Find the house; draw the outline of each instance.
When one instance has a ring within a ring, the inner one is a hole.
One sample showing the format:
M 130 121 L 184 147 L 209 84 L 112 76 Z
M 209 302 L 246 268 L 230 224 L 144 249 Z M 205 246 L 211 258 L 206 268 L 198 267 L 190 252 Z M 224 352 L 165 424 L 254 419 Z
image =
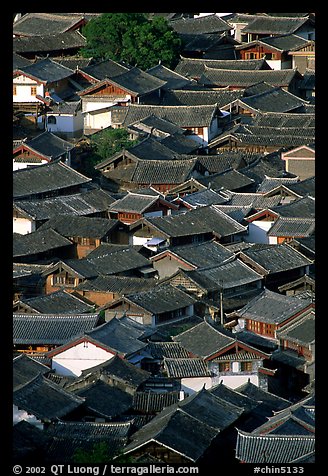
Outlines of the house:
M 113 241 L 115 242 L 120 223 L 117 219 L 66 215 L 58 215 L 55 217 L 51 218 L 40 227 L 39 230 L 54 230 L 61 235 L 71 240 L 75 245 L 75 257 L 80 258 L 87 256 L 90 252 L 98 247 L 102 243 L 109 243 Z
M 43 271 L 47 269 L 49 265 L 41 264 L 18 263 L 14 262 L 13 265 L 13 302 L 14 302 L 20 299 L 24 299 L 36 296 L 42 294 L 44 284 L 42 276 Z
M 277 339 L 277 332 L 280 328 L 288 323 L 294 322 L 297 318 L 302 316 L 314 307 L 310 299 L 302 299 L 292 296 L 286 296 L 265 288 L 259 295 L 252 299 L 243 307 L 236 311 L 235 315 L 238 320 L 238 327 L 266 337 L 270 339 Z
M 166 91 L 180 89 L 191 86 L 196 83 L 194 81 L 179 73 L 166 67 L 160 63 L 159 64 L 148 69 L 146 72 L 165 82 L 162 89 L 166 92 Z
M 243 70 L 221 69 L 210 67 L 205 65 L 205 69 L 199 79 L 199 84 L 206 87 L 217 88 L 240 89 L 246 88 L 260 82 L 265 82 L 276 87 L 280 87 L 293 94 L 298 95 L 298 85 L 303 77 L 298 71 L 293 69 L 275 70 Z
M 245 36 L 247 35 L 247 40 L 248 42 L 270 36 L 295 34 L 309 40 L 315 40 L 315 19 L 307 13 L 303 16 L 297 17 L 290 16 L 260 15 L 255 15 L 241 31 L 242 35 L 242 41 L 246 40 Z
M 220 204 L 224 203 L 228 200 L 219 193 L 210 188 L 207 188 L 199 182 L 200 179 L 197 181 L 201 189 L 201 190 L 190 193 L 182 193 L 182 197 L 178 191 L 176 198 L 171 201 L 176 205 L 179 206 L 179 210 L 178 213 L 184 212 L 196 208 L 200 206 L 206 206 L 214 204 Z M 176 192 L 172 192 L 168 193 L 172 196 Z
M 24 385 L 40 374 L 48 377 L 52 370 L 46 365 L 36 360 L 27 354 L 25 353 L 20 353 L 13 358 L 13 366 L 12 370 L 13 380 L 13 388 L 14 390 Z
M 310 293 L 311 296 L 315 297 L 315 275 L 311 274 L 305 275 L 298 279 L 291 282 L 281 286 L 278 288 L 279 292 L 290 296 L 306 293 Z
M 14 201 L 13 206 L 14 219 L 13 232 L 24 234 L 34 232 L 44 223 L 48 220 L 62 215 L 66 215 L 72 217 L 91 217 L 108 218 L 108 208 L 115 200 L 106 190 L 94 188 L 96 189 L 84 190 L 77 193 L 60 195 L 46 198 L 34 198 L 18 199 Z M 117 229 L 117 236 L 122 234 Z
M 149 196 L 146 191 L 143 195 L 142 190 L 138 193 L 128 192 L 127 195 L 111 204 L 108 210 L 110 217 L 118 220 L 126 224 L 134 223 L 143 217 L 162 216 L 171 215 L 171 212 L 178 209 L 176 205 L 169 202 L 160 196 L 153 193 Z
M 315 219 L 309 218 L 293 218 L 279 217 L 274 223 L 270 229 L 267 233 L 269 240 L 269 244 L 275 244 L 279 243 L 288 242 L 295 238 L 301 238 L 310 236 L 315 234 Z
M 139 325 L 129 318 L 121 319 L 114 318 L 105 323 L 70 340 L 64 344 L 46 354 L 51 360 L 51 368 L 60 375 L 71 375 L 80 376 L 83 370 L 95 367 L 113 358 L 117 355 L 128 360 L 135 359 L 140 360 L 142 351 L 146 345 L 141 339 L 145 332 L 144 327 Z
M 30 298 L 21 298 L 20 300 L 13 303 L 13 313 L 44 314 L 70 314 L 72 313 L 81 314 L 94 311 L 94 307 L 90 301 L 89 303 L 86 299 L 82 299 L 79 295 L 67 292 L 62 290 L 46 295 L 42 295 Z
M 13 170 L 17 170 L 23 168 L 40 164 L 46 164 L 54 160 L 60 160 L 70 164 L 71 154 L 74 148 L 72 144 L 58 137 L 50 132 L 44 132 L 31 139 L 21 142 L 18 146 L 13 149 Z
M 217 384 L 222 380 L 224 384 L 231 388 L 235 388 L 250 380 L 254 385 L 267 388 L 267 378 L 265 374 L 260 372 L 263 366 L 263 362 L 268 360 L 271 354 L 250 345 L 236 338 L 234 334 L 215 323 L 204 320 L 204 321 L 181 333 L 173 337 L 173 340 L 180 343 L 194 358 L 198 357 L 204 359 L 208 364 L 208 368 L 211 372 L 212 386 Z
M 144 218 L 138 227 L 133 230 L 133 244 L 140 244 L 146 243 L 150 239 L 154 237 L 164 238 L 168 246 L 177 246 L 187 244 L 205 242 L 214 238 L 222 244 L 240 241 L 247 232 L 247 228 L 236 221 L 218 209 L 216 205 L 210 205 L 194 209 L 180 215 L 173 215 L 165 217 Z
M 117 300 L 111 303 L 105 304 L 102 308 L 105 312 L 105 321 L 117 316 L 127 316 L 131 319 L 143 325 L 154 327 L 176 321 L 181 320 L 185 320 L 193 316 L 195 299 L 176 287 L 167 284 L 165 285 L 157 285 L 152 289 L 124 296 Z
M 16 263 L 50 264 L 54 260 L 61 258 L 65 259 L 72 257 L 73 249 L 73 242 L 51 229 L 48 230 L 38 230 L 28 234 L 13 233 L 13 258 Z
M 313 463 L 315 456 L 315 407 L 314 396 L 311 395 L 292 405 L 272 416 L 268 421 L 251 432 L 247 432 L 237 429 L 238 433 L 236 444 L 236 457 L 240 462 L 261 464 L 262 463 L 270 464 L 285 463 L 291 464 L 307 463 Z
M 139 120 L 143 119 L 151 114 L 169 121 L 186 130 L 191 134 L 196 135 L 197 143 L 202 146 L 206 146 L 208 142 L 218 134 L 220 130 L 220 122 L 225 116 L 216 105 L 182 106 L 157 106 L 134 104 L 130 104 L 127 108 L 126 114 L 122 122 L 122 127 L 127 127 Z
M 76 463 L 79 454 L 89 454 L 93 452 L 95 448 L 99 446 L 106 448 L 106 458 L 110 459 L 118 455 L 127 442 L 131 429 L 131 422 L 111 421 L 106 422 L 94 421 L 58 421 L 50 424 L 46 431 L 49 442 L 43 454 L 45 464 L 71 464 Z
M 67 391 L 60 386 L 49 380 L 41 374 L 39 374 L 27 382 L 15 388 L 13 392 L 14 424 L 21 420 L 25 420 L 37 427 L 42 429 L 53 421 L 60 419 L 66 420 L 77 418 L 80 409 L 84 404 L 84 399 Z
M 73 75 L 74 71 L 64 66 L 49 58 L 45 58 L 13 71 L 13 106 L 14 112 L 21 112 L 26 114 L 30 114 L 34 123 L 35 129 L 39 128 L 44 129 L 44 115 L 46 107 L 51 103 L 53 97 L 61 96 L 61 93 L 67 89 L 68 85 L 68 79 Z
M 72 30 L 59 33 L 54 33 L 50 34 L 47 32 L 44 34 L 32 36 L 14 36 L 13 41 L 13 51 L 26 58 L 32 60 L 41 57 L 72 56 L 78 53 L 81 48 L 85 47 L 86 43 L 85 37 L 77 30 Z
M 272 69 L 278 70 L 295 68 L 297 66 L 293 62 L 293 52 L 298 50 L 311 51 L 310 55 L 313 57 L 314 55 L 315 42 L 298 35 L 293 34 L 285 35 L 278 35 L 265 37 L 240 45 L 236 45 L 235 49 L 239 53 L 241 60 L 256 59 L 264 58 Z M 298 69 L 302 75 L 306 69 L 302 70 Z
M 285 170 L 298 176 L 299 176 L 300 180 L 304 180 L 311 177 L 315 176 L 315 146 L 310 146 L 304 145 L 302 146 L 295 147 L 287 151 L 281 152 L 281 158 L 285 163 Z
M 26 352 L 32 356 L 46 352 L 68 342 L 74 337 L 95 328 L 99 322 L 99 313 L 85 313 L 81 314 L 73 313 L 67 313 L 63 314 L 58 312 L 53 314 L 35 313 L 15 313 L 13 316 L 13 336 L 14 350 L 17 352 Z
M 222 245 L 216 241 L 208 241 L 203 243 L 196 243 L 180 246 L 171 247 L 154 255 L 150 259 L 154 267 L 158 272 L 160 278 L 163 278 L 174 275 L 179 269 L 190 270 L 218 265 L 225 261 L 230 260 L 235 256 Z
M 120 106 L 125 106 L 130 103 L 147 103 L 150 97 L 156 95 L 160 98 L 161 90 L 166 83 L 154 76 L 143 71 L 136 67 L 129 69 L 127 68 L 120 74 L 100 80 L 79 92 L 78 93 L 82 100 L 82 111 L 84 115 L 84 129 L 85 133 L 113 125 L 111 114 L 111 106 L 117 105 Z
M 45 130 L 56 134 L 57 136 L 74 141 L 82 138 L 84 132 L 83 123 L 83 119 L 81 101 L 79 98 L 76 100 L 69 98 L 69 100 L 60 100 L 56 97 L 57 101 L 52 101 L 45 112 L 44 125 Z M 74 163 L 76 161 L 74 156 Z
M 181 56 L 181 57 L 174 71 L 184 76 L 193 78 L 194 80 L 198 81 L 205 70 L 208 67 L 219 69 L 240 70 L 266 70 L 271 69 L 265 59 L 249 60 L 239 60 L 235 59 L 231 60 L 227 59 L 223 60 L 215 59 L 197 58 L 193 58 Z
M 128 245 L 113 245 L 103 243 L 91 252 L 85 258 L 65 260 L 60 260 L 55 263 L 45 271 L 44 276 L 46 278 L 45 285 L 45 293 L 47 294 L 56 291 L 61 288 L 72 291 L 81 283 L 90 278 L 94 278 L 100 275 L 105 276 L 112 275 L 140 277 L 145 275 L 150 277 L 157 272 L 152 268 L 150 261 L 134 248 Z
M 87 279 L 79 285 L 75 287 L 74 293 L 79 295 L 98 306 L 103 306 L 108 303 L 115 301 L 124 295 L 152 289 L 158 282 L 155 278 L 110 275 L 104 276 L 100 275 L 94 278 Z
M 52 13 L 26 13 L 14 22 L 14 29 L 13 33 L 15 38 L 20 37 L 28 37 L 57 34 L 81 29 L 87 22 L 91 18 L 100 14 L 87 13 L 89 14 L 80 13 L 62 14 Z
M 93 180 L 78 172 L 60 160 L 56 160 L 42 165 L 16 170 L 13 173 L 13 196 L 14 200 L 20 199 L 41 198 L 46 198 L 61 195 L 80 192 L 83 186 Z
M 212 385 L 211 373 L 205 360 L 195 357 L 197 358 L 163 358 L 163 372 L 170 378 L 176 379 L 180 381 L 181 389 L 186 397 L 204 388 L 210 388 Z

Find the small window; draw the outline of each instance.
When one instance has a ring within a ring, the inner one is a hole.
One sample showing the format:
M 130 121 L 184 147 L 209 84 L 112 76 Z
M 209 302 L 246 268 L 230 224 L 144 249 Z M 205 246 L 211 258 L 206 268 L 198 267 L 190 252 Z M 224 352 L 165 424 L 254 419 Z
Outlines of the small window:
M 36 96 L 37 92 L 37 90 L 36 86 L 32 86 L 31 89 L 31 94 L 32 96 Z
M 56 124 L 56 117 L 54 116 L 49 116 L 48 119 L 48 124 Z
M 17 95 L 17 88 L 15 84 L 13 87 L 13 95 Z

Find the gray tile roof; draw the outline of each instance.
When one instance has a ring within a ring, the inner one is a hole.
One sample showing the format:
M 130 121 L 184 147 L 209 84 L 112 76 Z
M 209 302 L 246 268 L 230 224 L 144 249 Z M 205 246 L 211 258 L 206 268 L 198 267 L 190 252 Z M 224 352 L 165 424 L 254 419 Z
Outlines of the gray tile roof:
M 55 231 L 51 229 L 47 230 L 39 230 L 23 235 L 16 233 L 13 234 L 13 257 L 17 259 L 24 256 L 29 256 L 54 250 L 66 247 L 72 246 L 72 242 Z
M 304 300 L 291 296 L 287 296 L 265 289 L 262 293 L 253 299 L 251 301 L 238 311 L 238 316 L 246 319 L 275 324 L 280 324 L 296 314 L 305 310 L 311 304 L 311 300 Z
M 190 178 L 197 164 L 197 158 L 191 158 L 193 159 L 179 160 L 144 160 L 137 163 L 131 177 L 128 181 L 142 185 L 147 184 L 180 184 Z
M 190 329 L 175 336 L 173 340 L 180 343 L 185 348 L 195 356 L 204 358 L 208 358 L 226 347 L 230 346 L 235 342 L 235 338 L 227 332 L 222 332 L 212 325 L 205 321 L 203 321 Z
M 209 206 L 199 207 L 179 215 L 172 215 L 165 217 L 158 217 L 145 219 L 145 222 L 148 223 L 164 234 L 171 237 L 175 237 L 198 234 L 202 234 L 211 232 L 221 237 L 233 234 L 246 232 L 246 228 L 216 208 L 216 205 L 211 205 Z
M 48 58 L 37 60 L 35 63 L 29 64 L 19 69 L 14 71 L 15 75 L 25 74 L 26 75 L 40 81 L 44 84 L 48 84 L 68 78 L 73 75 L 74 71 L 69 68 L 65 66 L 61 65 L 55 61 Z
M 115 200 L 109 193 L 104 190 L 98 189 L 91 189 L 80 193 L 40 199 L 24 200 L 25 199 L 15 200 L 13 208 L 35 220 L 44 220 L 56 217 L 60 214 L 62 215 L 77 216 L 91 215 L 102 212 L 107 212 L 108 208 Z
M 167 82 L 162 88 L 166 90 L 182 88 L 188 85 L 194 83 L 190 79 L 185 77 L 177 72 L 168 68 L 161 64 L 159 64 L 147 70 L 146 72 L 156 77 L 161 80 Z
M 220 399 L 244 409 L 245 412 L 248 412 L 257 407 L 258 403 L 253 399 L 247 396 L 242 394 L 235 390 L 223 384 L 221 379 L 221 383 L 211 387 L 208 391 Z
M 21 299 L 18 303 L 28 306 L 28 308 L 35 312 L 43 314 L 82 314 L 93 311 L 94 307 L 72 293 L 69 293 L 63 290 L 60 290 L 55 292 L 27 299 Z
M 195 303 L 196 299 L 183 291 L 169 284 L 159 284 L 159 285 L 150 290 L 128 295 L 126 297 L 127 300 L 141 307 L 154 314 L 159 314 L 172 311 L 189 306 Z
M 299 458 L 315 451 L 315 436 L 293 435 L 254 435 L 238 429 L 236 448 L 236 458 L 246 463 L 290 463 Z
M 15 313 L 13 316 L 13 342 L 17 345 L 34 345 L 38 344 L 45 345 L 61 345 L 69 341 L 79 335 L 94 328 L 97 324 L 99 317 L 98 313 L 76 314 L 71 313 L 67 314 L 45 314 L 41 313 L 37 314 L 23 314 Z
M 239 98 L 240 104 L 253 109 L 257 111 L 264 112 L 276 112 L 287 113 L 300 108 L 306 104 L 305 100 L 285 90 L 280 87 L 273 87 L 269 90 L 252 96 Z
M 67 14 L 51 13 L 26 13 L 17 21 L 13 24 L 13 33 L 17 35 L 18 34 L 25 36 L 37 36 L 58 34 L 72 29 L 82 20 L 84 15 L 83 13 L 77 14 L 73 14 L 65 13 Z
M 310 44 L 310 41 L 300 36 L 292 34 L 288 35 L 284 35 L 278 36 L 270 36 L 266 38 L 261 38 L 260 42 L 272 47 L 280 51 L 291 51 L 301 48 Z M 235 48 L 238 49 L 238 46 Z
M 13 70 L 19 69 L 24 67 L 31 63 L 31 60 L 29 60 L 18 54 L 14 52 L 13 53 Z
M 86 38 L 77 31 L 66 31 L 66 32 L 50 35 L 23 37 L 13 38 L 13 51 L 20 53 L 48 53 L 70 50 L 74 48 L 79 49 L 86 45 Z
M 185 106 L 153 106 L 132 104 L 127 107 L 126 115 L 122 125 L 125 127 L 145 118 L 152 114 L 160 118 L 165 119 L 183 128 L 186 127 L 209 127 L 215 114 L 220 114 L 217 107 L 213 105 Z
M 304 197 L 307 196 L 315 197 L 315 176 L 313 176 L 301 181 L 289 185 L 288 188 L 299 195 Z
M 270 229 L 267 233 L 268 236 L 280 236 L 284 237 L 288 236 L 297 237 L 303 237 L 313 235 L 315 230 L 315 219 L 309 218 L 282 217 L 281 217 L 279 217 L 274 223 Z
M 81 377 L 86 377 L 91 374 L 94 375 L 103 375 L 106 380 L 107 375 L 111 380 L 126 384 L 127 385 L 136 389 L 139 387 L 149 379 L 151 375 L 150 373 L 138 367 L 117 355 L 114 356 L 114 357 L 100 365 L 94 366 L 88 369 L 82 370 Z M 124 323 L 124 319 L 120 321 Z
M 131 192 L 130 194 L 128 191 L 128 194 L 114 202 L 109 208 L 109 212 L 134 212 L 142 214 L 150 207 L 158 201 L 159 196 L 149 195 L 144 195 L 140 193 L 136 194 Z
M 270 69 L 266 61 L 262 59 L 256 60 L 221 60 L 213 59 L 193 58 L 181 57 L 175 69 L 176 72 L 187 77 L 195 78 L 200 77 L 207 67 L 215 68 L 219 69 L 238 70 L 255 70 Z
M 272 70 L 243 70 L 221 69 L 205 66 L 205 69 L 199 80 L 200 84 L 215 87 L 224 87 L 229 86 L 245 88 L 259 82 L 264 81 L 273 86 L 286 87 L 296 78 L 301 79 L 301 76 L 296 69 Z
M 256 192 L 265 193 L 269 192 L 281 186 L 280 185 L 287 186 L 288 189 L 288 185 L 293 184 L 299 181 L 299 177 L 265 177 L 263 181 L 259 185 L 256 190 Z
M 193 18 L 183 18 L 179 19 L 171 20 L 170 24 L 174 30 L 179 34 L 195 34 L 210 33 L 225 32 L 230 30 L 231 26 L 227 22 L 223 20 L 215 14 L 209 14 L 209 15 Z
M 308 345 L 314 343 L 315 339 L 315 314 L 313 310 L 302 319 L 297 320 L 290 325 L 282 326 L 281 330 L 277 331 L 277 336 L 281 339 L 285 339 L 294 343 L 302 345 Z
M 228 105 L 235 100 L 243 97 L 243 91 L 237 90 L 195 90 L 187 89 L 185 90 L 173 90 L 166 93 L 163 98 L 162 105 L 173 106 L 177 106 L 181 105 L 186 106 L 209 105 L 217 104 L 220 109 Z
M 13 388 L 20 386 L 28 382 L 38 375 L 41 374 L 47 374 L 50 372 L 50 368 L 43 364 L 38 362 L 31 357 L 21 352 L 17 357 L 13 358 Z
M 160 412 L 165 408 L 171 405 L 178 403 L 179 399 L 179 392 L 165 392 L 161 393 L 149 392 L 150 391 L 145 392 L 137 391 L 133 396 L 133 409 L 138 412 L 147 413 L 156 413 Z
M 71 143 L 67 141 L 60 138 L 51 132 L 46 131 L 24 142 L 24 148 L 30 149 L 32 152 L 36 152 L 50 159 L 54 160 L 62 156 L 75 147 Z
M 280 216 L 286 218 L 310 218 L 315 219 L 315 198 L 306 196 L 294 200 L 289 203 L 276 206 L 270 208 Z
M 99 379 L 94 381 L 85 387 L 75 391 L 74 394 L 86 399 L 84 404 L 89 412 L 108 419 L 118 418 L 130 409 L 132 405 L 133 396 L 129 393 L 116 386 L 113 386 Z
M 211 376 L 211 373 L 206 362 L 200 358 L 167 358 L 165 357 L 163 361 L 164 369 L 168 376 L 168 377 L 181 379 L 186 378 L 203 377 L 207 377 Z
M 79 216 L 68 214 L 70 215 L 58 215 L 51 218 L 45 223 L 39 227 L 39 230 L 47 230 L 52 229 L 63 236 L 68 237 L 84 237 L 97 238 L 101 239 L 117 228 L 119 224 L 119 221 L 115 219 L 92 217 Z
M 81 68 L 81 72 L 86 74 L 99 81 L 101 81 L 107 78 L 111 78 L 119 75 L 123 73 L 128 71 L 129 69 L 128 67 L 122 64 L 111 59 L 100 61 L 94 61 L 90 64 L 86 66 Z
M 67 189 L 90 182 L 92 180 L 60 161 L 55 161 L 44 165 L 40 165 L 33 167 L 21 169 L 13 171 L 13 195 L 14 199 L 23 198 L 51 191 L 61 191 L 62 194 Z
M 258 16 L 253 19 L 253 21 L 249 22 L 247 26 L 242 29 L 243 34 L 247 32 L 253 33 L 272 35 L 286 35 L 296 33 L 304 24 L 308 22 L 308 17 L 305 16 L 300 18 L 290 17 L 283 17 L 269 16 L 265 16 Z
M 181 198 L 179 196 L 178 201 L 182 201 L 182 203 L 187 204 L 193 207 L 205 206 L 215 204 L 223 204 L 228 200 L 220 195 L 220 194 L 209 188 L 208 189 L 202 190 L 188 194 L 187 194 Z
M 146 351 L 150 353 L 153 358 L 162 360 L 164 358 L 178 359 L 185 358 L 189 357 L 187 350 L 183 348 L 179 342 L 149 342 L 147 345 Z
M 272 393 L 262 389 L 249 381 L 235 389 L 243 395 L 245 395 L 259 402 L 267 407 L 270 411 L 270 415 L 272 415 L 272 412 L 279 412 L 285 409 L 291 405 L 290 401 Z
M 266 113 L 257 114 L 253 120 L 253 124 L 258 126 L 279 127 L 292 127 L 306 129 L 309 127 L 315 127 L 315 120 L 316 118 L 314 113 L 290 113 L 268 112 L 264 112 Z
M 75 288 L 78 291 L 89 291 L 115 293 L 123 295 L 146 290 L 153 288 L 157 282 L 157 280 L 150 278 L 143 278 L 123 276 L 113 276 L 110 275 L 106 276 L 97 276 L 96 278 L 85 281 Z
M 28 382 L 15 389 L 13 393 L 13 404 L 35 416 L 39 419 L 45 421 L 49 421 L 64 417 L 84 404 L 84 399 L 64 390 L 58 385 L 48 380 L 40 374 Z

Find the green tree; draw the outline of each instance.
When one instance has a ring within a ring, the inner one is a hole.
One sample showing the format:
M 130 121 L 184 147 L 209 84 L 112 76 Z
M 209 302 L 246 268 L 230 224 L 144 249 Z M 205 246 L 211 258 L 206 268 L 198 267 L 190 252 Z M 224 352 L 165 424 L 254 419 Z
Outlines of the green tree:
M 151 20 L 147 19 L 146 15 L 142 13 L 104 13 L 98 17 L 89 21 L 83 29 L 83 34 L 86 38 L 86 47 L 81 50 L 82 56 L 92 57 L 103 60 L 110 59 L 117 61 L 124 61 L 133 66 L 137 65 L 139 68 L 144 70 L 156 65 L 160 60 L 166 67 L 173 68 L 177 64 L 181 50 L 181 40 L 179 36 L 169 25 L 166 19 L 162 17 L 155 17 Z

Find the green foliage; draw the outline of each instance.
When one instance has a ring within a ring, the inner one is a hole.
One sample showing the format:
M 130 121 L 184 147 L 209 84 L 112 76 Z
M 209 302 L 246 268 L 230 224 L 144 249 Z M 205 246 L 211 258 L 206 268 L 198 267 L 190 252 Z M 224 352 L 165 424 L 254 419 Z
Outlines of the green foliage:
M 86 464 L 90 464 L 107 463 L 110 459 L 108 446 L 104 440 L 98 443 L 94 443 L 93 447 L 89 451 L 78 448 L 75 452 L 72 459 L 74 463 Z
M 161 17 L 156 17 L 152 20 L 148 20 L 145 14 L 141 13 L 104 13 L 98 17 L 89 21 L 83 29 L 83 34 L 86 38 L 87 46 L 80 51 L 84 56 L 88 57 L 92 56 L 97 59 L 111 59 L 115 61 L 124 61 L 133 66 L 137 65 L 140 69 L 145 70 L 159 63 L 159 60 L 164 65 L 170 68 L 175 67 L 178 61 L 181 50 L 181 41 L 179 35 L 170 27 L 165 18 Z

